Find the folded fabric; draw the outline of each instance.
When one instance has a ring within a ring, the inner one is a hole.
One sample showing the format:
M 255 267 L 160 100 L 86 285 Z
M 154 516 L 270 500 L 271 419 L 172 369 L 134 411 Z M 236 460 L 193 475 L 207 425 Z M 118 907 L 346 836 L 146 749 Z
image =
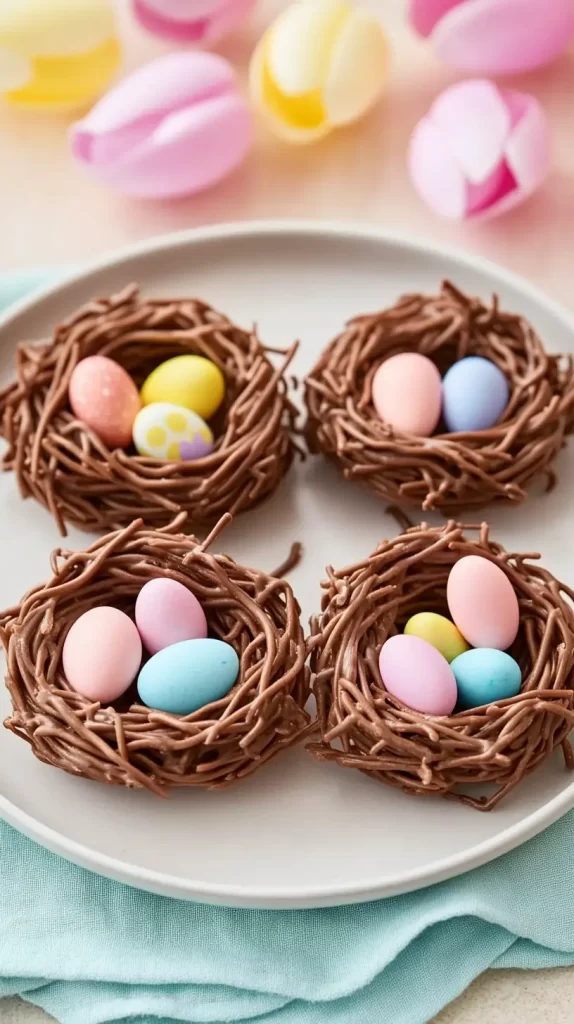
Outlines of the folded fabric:
M 565 873 L 574 845 L 574 811 L 539 836 L 498 860 L 460 877 L 417 892 L 367 904 L 310 911 L 248 911 L 206 906 L 152 895 L 100 877 L 55 856 L 0 821 L 0 996 L 17 994 L 50 1012 L 61 1024 L 218 1024 L 256 1020 L 263 1024 L 425 1024 L 487 967 L 542 968 L 574 963 L 574 907 Z M 0 278 L 0 306 L 40 281 L 41 274 Z

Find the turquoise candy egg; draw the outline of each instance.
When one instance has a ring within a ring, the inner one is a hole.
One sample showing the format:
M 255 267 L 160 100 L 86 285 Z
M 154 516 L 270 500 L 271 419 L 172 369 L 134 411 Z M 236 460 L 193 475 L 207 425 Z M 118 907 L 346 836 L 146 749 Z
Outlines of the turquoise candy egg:
M 454 659 L 450 665 L 456 680 L 458 695 L 457 707 L 467 709 L 481 706 L 515 696 L 520 692 L 521 680 L 521 670 L 517 662 L 508 654 L 499 650 L 487 648 L 477 648 L 466 651 Z
M 163 648 L 144 665 L 138 676 L 137 689 L 142 702 L 149 707 L 174 714 L 187 715 L 225 696 L 234 684 L 239 673 L 239 658 L 233 647 L 221 640 L 209 638 L 201 638 L 182 641 Z

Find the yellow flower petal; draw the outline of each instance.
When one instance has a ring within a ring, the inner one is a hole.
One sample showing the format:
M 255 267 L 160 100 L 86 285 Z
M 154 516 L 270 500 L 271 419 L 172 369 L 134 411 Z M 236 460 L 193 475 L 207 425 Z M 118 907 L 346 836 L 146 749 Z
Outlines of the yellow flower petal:
M 67 55 L 89 51 L 99 46 L 115 33 L 115 20 L 111 0 L 0 0 L 0 44 L 30 56 Z
M 334 44 L 328 75 L 323 94 L 323 101 L 328 118 L 334 124 L 348 123 L 358 118 L 370 108 L 382 93 L 388 73 L 389 61 L 389 47 L 381 25 L 377 17 L 367 11 L 353 10 L 350 16 L 343 24 Z
M 298 97 L 287 97 L 280 92 L 269 72 L 266 62 L 266 53 L 268 42 L 268 36 L 264 36 L 260 41 L 252 57 L 250 68 L 250 90 L 252 101 L 257 108 L 264 114 L 275 134 L 286 141 L 298 144 L 310 142 L 327 135 L 333 127 L 326 119 L 320 90 Z
M 67 57 L 38 57 L 31 60 L 32 75 L 28 83 L 20 88 L 12 88 L 4 97 L 10 102 L 21 107 L 71 109 L 81 107 L 93 100 L 106 88 L 119 65 L 121 55 L 118 41 L 111 39 L 91 53 Z
M 0 46 L 0 93 L 11 90 L 23 87 L 29 82 L 33 75 L 32 65 L 28 59 L 20 54 Z
M 267 65 L 270 74 L 279 92 L 288 97 L 299 96 L 313 92 L 321 87 L 326 80 L 329 67 L 331 51 L 342 23 L 349 17 L 349 7 L 334 0 L 314 0 L 314 2 L 296 3 L 286 9 L 272 26 L 268 34 Z

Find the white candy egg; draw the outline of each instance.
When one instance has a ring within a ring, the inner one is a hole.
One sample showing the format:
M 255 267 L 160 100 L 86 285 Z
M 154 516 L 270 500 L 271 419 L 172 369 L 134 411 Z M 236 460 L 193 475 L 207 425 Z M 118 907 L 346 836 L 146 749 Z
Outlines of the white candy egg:
M 214 449 L 214 441 L 212 431 L 200 416 L 187 408 L 167 402 L 156 402 L 143 407 L 136 416 L 133 426 L 133 441 L 139 455 L 170 461 L 190 460 L 204 457 Z

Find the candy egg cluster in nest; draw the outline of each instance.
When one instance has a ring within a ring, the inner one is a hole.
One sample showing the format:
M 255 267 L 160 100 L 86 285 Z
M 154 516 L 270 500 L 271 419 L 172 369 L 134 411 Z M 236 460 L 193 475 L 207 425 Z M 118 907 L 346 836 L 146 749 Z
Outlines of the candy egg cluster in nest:
M 276 370 L 255 331 L 245 331 L 205 303 L 194 299 L 144 299 L 134 284 L 115 296 L 90 302 L 56 329 L 51 341 L 20 345 L 17 352 L 17 381 L 0 393 L 0 431 L 9 444 L 2 465 L 16 474 L 22 497 L 32 496 L 50 511 L 63 535 L 69 523 L 91 532 L 123 527 L 140 515 L 149 526 L 163 527 L 184 509 L 190 529 L 205 531 L 225 512 L 235 513 L 252 507 L 274 491 L 291 464 L 294 450 L 291 434 L 295 412 L 286 395 L 285 371 L 296 348 L 283 353 L 281 366 Z
M 382 545 L 360 564 L 337 570 L 329 568 L 320 613 L 313 621 L 308 647 L 322 739 L 309 748 L 319 760 L 332 760 L 415 795 L 440 795 L 460 800 L 480 810 L 490 810 L 560 745 L 568 768 L 574 767 L 568 735 L 574 724 L 574 593 L 546 570 L 530 562 L 539 555 L 510 553 L 490 539 L 488 525 L 467 527 L 450 520 L 444 527 L 415 526 Z
M 0 633 L 7 655 L 7 684 L 14 709 L 5 726 L 29 742 L 37 758 L 76 775 L 110 784 L 146 788 L 163 796 L 171 786 L 221 787 L 250 774 L 283 749 L 299 741 L 308 732 L 309 718 L 304 709 L 308 694 L 305 644 L 294 594 L 285 580 L 237 564 L 229 556 L 209 553 L 209 545 L 230 516 L 224 516 L 203 544 L 181 532 L 182 514 L 167 528 L 152 531 L 139 520 L 98 540 L 83 552 L 56 550 L 52 557 L 53 578 L 28 593 L 18 606 L 0 615 Z
M 544 475 L 549 487 L 555 482 L 552 464 L 574 424 L 574 372 L 571 358 L 547 354 L 535 330 L 523 317 L 502 311 L 495 296 L 490 306 L 445 282 L 439 296 L 407 295 L 383 312 L 355 317 L 330 344 L 306 380 L 307 438 L 311 451 L 324 453 L 339 466 L 346 478 L 360 481 L 387 501 L 450 513 L 495 502 L 517 504 L 523 501 L 535 476 Z

